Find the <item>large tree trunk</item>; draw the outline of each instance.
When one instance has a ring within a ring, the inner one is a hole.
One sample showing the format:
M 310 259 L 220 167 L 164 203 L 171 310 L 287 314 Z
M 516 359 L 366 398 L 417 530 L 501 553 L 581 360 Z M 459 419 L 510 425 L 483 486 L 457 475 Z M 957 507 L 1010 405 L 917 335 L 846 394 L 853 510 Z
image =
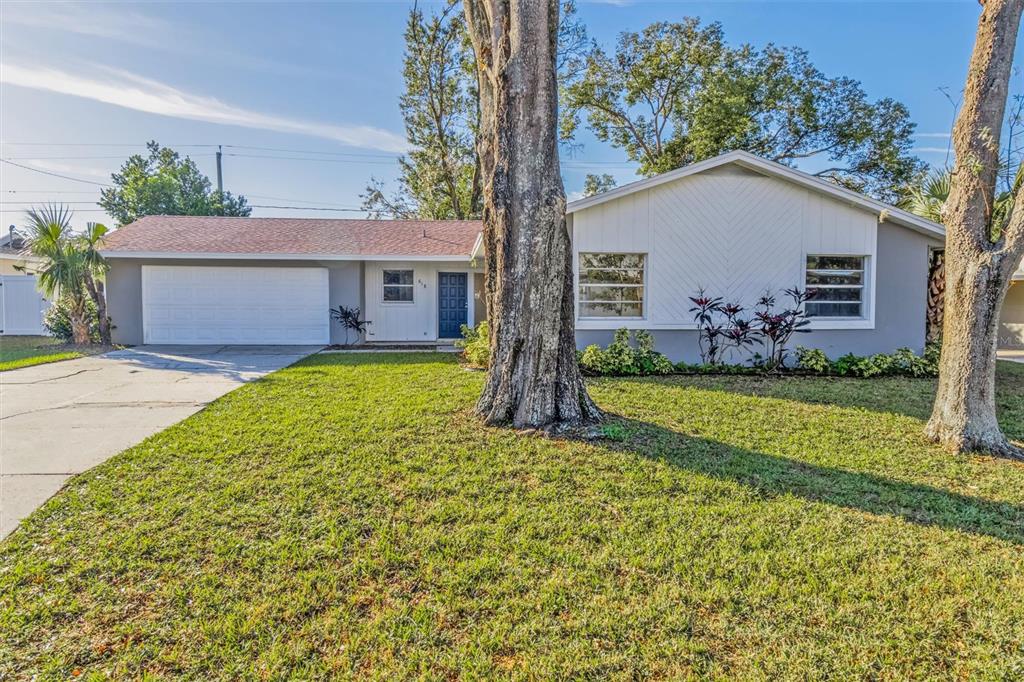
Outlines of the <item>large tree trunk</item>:
M 992 212 L 999 161 L 998 148 L 1015 45 L 1024 0 L 987 0 L 983 7 L 964 92 L 963 105 L 953 133 L 956 162 L 946 207 L 945 298 L 939 385 L 931 418 L 925 430 L 928 437 L 957 452 L 982 451 L 1015 458 L 1024 454 L 1008 442 L 997 424 L 995 408 L 995 373 L 998 315 L 1013 272 L 1024 250 L 1024 200 L 1018 195 L 1010 218 L 999 237 L 993 240 Z
M 492 357 L 485 386 L 476 408 L 487 424 L 558 431 L 599 420 L 600 413 L 588 395 L 576 361 L 571 246 L 565 219 L 565 198 L 558 161 L 556 59 L 558 0 L 465 0 L 465 12 L 480 75 L 480 154 L 482 175 L 486 294 Z

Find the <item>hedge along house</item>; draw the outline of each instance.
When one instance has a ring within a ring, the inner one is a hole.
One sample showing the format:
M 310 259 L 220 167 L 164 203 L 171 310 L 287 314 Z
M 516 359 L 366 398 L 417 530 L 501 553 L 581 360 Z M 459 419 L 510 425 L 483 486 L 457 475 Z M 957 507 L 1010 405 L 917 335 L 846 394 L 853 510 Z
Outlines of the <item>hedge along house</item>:
M 903 345 L 920 351 L 925 344 L 928 279 L 932 252 L 944 246 L 943 227 L 788 167 L 736 151 L 568 204 L 567 219 L 573 242 L 577 345 L 607 344 L 618 327 L 652 330 L 659 348 L 673 359 L 697 360 L 697 334 L 689 298 L 700 290 L 750 308 L 768 290 L 781 300 L 784 288 L 812 288 L 810 333 L 798 335 L 794 342 L 832 354 L 889 352 Z M 481 224 L 477 221 L 400 221 L 174 217 L 150 216 L 118 230 L 108 237 L 103 251 L 112 266 L 108 279 L 109 305 L 119 343 L 336 343 L 344 340 L 344 331 L 328 317 L 329 307 L 360 307 L 370 324 L 367 343 L 433 343 L 457 337 L 460 325 L 484 320 Z

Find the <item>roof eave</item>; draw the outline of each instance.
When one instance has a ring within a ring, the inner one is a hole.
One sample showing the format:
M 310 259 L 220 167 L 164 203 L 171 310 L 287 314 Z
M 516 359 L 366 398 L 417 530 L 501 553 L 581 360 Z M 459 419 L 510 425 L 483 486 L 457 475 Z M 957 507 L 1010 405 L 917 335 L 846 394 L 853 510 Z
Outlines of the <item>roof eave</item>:
M 403 261 L 444 262 L 470 260 L 468 254 L 417 255 L 403 254 L 373 254 L 369 255 L 353 254 L 268 253 L 185 252 L 131 251 L 101 250 L 99 254 L 108 259 L 155 259 L 178 260 L 299 260 L 322 261 Z

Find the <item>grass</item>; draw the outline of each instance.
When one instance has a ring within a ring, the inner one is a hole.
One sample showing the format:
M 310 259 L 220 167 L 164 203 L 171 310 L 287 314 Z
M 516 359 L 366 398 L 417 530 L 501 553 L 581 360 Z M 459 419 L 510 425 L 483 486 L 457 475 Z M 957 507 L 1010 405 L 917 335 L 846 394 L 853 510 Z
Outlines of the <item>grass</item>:
M 81 348 L 61 344 L 60 340 L 47 336 L 4 336 L 0 342 L 0 372 L 35 365 L 82 357 L 85 353 Z
M 1021 679 L 1024 666 L 1024 466 L 1002 460 L 947 455 L 921 439 L 934 382 L 909 379 L 877 380 L 727 377 L 592 380 L 591 393 L 613 416 L 602 442 L 566 442 L 481 427 L 469 414 L 483 375 L 463 370 L 446 354 L 318 355 L 221 398 L 203 411 L 73 480 L 0 546 L 0 677 L 181 679 L 468 678 Z M 999 365 L 1000 418 L 1011 437 L 1024 440 L 1024 365 Z

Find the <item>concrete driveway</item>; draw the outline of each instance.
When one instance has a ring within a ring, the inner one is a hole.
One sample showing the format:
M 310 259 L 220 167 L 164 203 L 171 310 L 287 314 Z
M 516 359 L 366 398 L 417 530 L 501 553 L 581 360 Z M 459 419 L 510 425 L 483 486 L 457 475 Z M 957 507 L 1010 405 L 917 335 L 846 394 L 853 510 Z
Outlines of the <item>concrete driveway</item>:
M 60 489 L 66 480 L 202 409 L 205 405 L 237 387 L 297 361 L 320 348 L 305 346 L 145 346 L 101 355 L 0 373 L 0 539 L 12 531 L 20 521 Z
M 1024 363 L 1024 350 L 1001 350 L 997 352 L 998 359 L 1003 360 L 1021 363 Z

